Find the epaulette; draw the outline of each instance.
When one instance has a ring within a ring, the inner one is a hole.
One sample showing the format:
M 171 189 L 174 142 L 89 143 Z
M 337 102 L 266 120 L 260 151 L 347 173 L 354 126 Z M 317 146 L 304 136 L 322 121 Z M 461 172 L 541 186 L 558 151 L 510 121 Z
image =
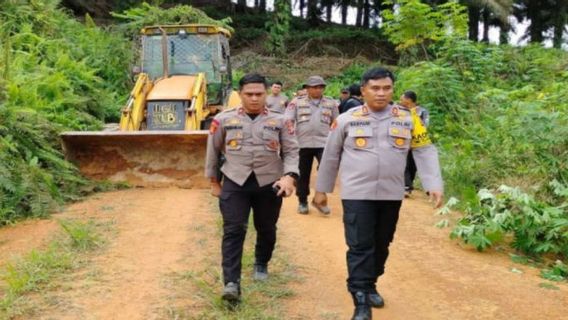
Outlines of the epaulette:
M 408 116 L 411 114 L 410 110 L 409 110 L 404 107 L 397 104 L 394 104 L 391 109 L 391 115 L 395 117 L 403 117 Z
M 221 113 L 226 113 L 237 112 L 237 111 L 239 107 L 234 107 L 232 108 L 223 110 Z
M 363 105 L 354 108 L 349 110 L 351 116 L 356 117 L 360 117 L 365 116 L 369 114 L 369 110 L 367 106 Z

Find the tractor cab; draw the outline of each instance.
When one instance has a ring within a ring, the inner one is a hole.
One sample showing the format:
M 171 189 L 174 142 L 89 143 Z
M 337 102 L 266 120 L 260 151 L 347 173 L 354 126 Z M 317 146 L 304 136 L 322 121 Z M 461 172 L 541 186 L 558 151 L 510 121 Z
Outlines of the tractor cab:
M 178 75 L 188 75 L 193 76 L 204 72 L 207 85 L 207 104 L 212 105 L 226 105 L 227 100 L 231 93 L 232 87 L 229 41 L 231 35 L 228 30 L 212 25 L 191 24 L 175 26 L 154 26 L 142 28 L 142 35 L 141 72 L 147 74 L 151 81 Z

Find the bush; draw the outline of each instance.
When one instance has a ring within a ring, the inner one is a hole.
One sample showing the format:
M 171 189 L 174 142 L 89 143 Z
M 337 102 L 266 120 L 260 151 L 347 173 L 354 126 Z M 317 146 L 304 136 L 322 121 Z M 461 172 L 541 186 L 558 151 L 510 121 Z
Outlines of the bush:
M 105 119 L 116 118 L 123 100 L 127 97 L 128 67 L 132 56 L 129 42 L 112 31 L 98 28 L 88 18 L 85 26 L 58 9 L 59 0 L 38 1 L 11 0 L 3 2 L 0 18 L 0 68 L 3 72 L 0 84 L 0 225 L 19 218 L 43 216 L 65 201 L 74 199 L 88 182 L 81 177 L 76 168 L 64 160 L 59 146 L 58 133 L 64 130 L 95 130 L 100 128 Z
M 451 234 L 451 238 L 459 238 L 475 247 L 480 251 L 500 243 L 510 234 L 512 235 L 512 247 L 529 256 L 537 257 L 547 254 L 551 254 L 560 258 L 565 258 L 568 253 L 568 218 L 564 209 L 568 204 L 568 188 L 555 182 L 557 196 L 561 199 L 562 203 L 556 206 L 551 204 L 542 202 L 516 188 L 509 187 L 504 185 L 498 188 L 498 192 L 494 193 L 486 189 L 482 189 L 478 192 L 476 201 L 470 201 L 467 205 L 464 217 L 460 218 Z

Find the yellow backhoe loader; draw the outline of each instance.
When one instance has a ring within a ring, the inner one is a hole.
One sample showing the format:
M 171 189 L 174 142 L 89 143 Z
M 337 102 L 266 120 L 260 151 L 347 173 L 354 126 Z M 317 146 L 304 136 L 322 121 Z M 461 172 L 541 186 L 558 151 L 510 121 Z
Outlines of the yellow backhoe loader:
M 203 175 L 203 168 L 208 128 L 214 115 L 224 109 L 234 107 L 240 103 L 238 95 L 232 88 L 229 45 L 230 31 L 212 25 L 190 24 L 173 26 L 154 26 L 142 28 L 141 34 L 141 61 L 136 82 L 126 105 L 122 111 L 118 129 L 95 132 L 65 132 L 60 135 L 66 158 L 77 165 L 85 176 L 98 180 L 125 181 L 134 186 L 169 186 L 173 185 L 190 188 L 200 188 L 208 185 Z

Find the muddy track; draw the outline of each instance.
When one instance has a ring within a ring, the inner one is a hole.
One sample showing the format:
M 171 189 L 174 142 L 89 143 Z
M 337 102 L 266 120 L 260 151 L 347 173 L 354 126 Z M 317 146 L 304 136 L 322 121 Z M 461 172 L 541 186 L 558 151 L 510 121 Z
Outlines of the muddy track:
M 203 270 L 202 261 L 212 258 L 210 250 L 201 250 L 198 243 L 207 240 L 214 251 L 219 239 L 203 239 L 204 229 L 217 229 L 218 214 L 214 200 L 204 190 L 160 189 L 132 189 L 95 195 L 83 202 L 71 205 L 53 218 L 91 218 L 112 221 L 114 230 L 106 248 L 93 256 L 88 265 L 79 270 L 64 290 L 56 295 L 58 303 L 40 306 L 42 312 L 32 317 L 38 319 L 168 319 L 166 310 L 170 307 L 173 287 L 167 285 L 168 274 L 190 270 Z M 480 254 L 449 239 L 447 229 L 441 230 L 433 226 L 438 220 L 426 198 L 418 195 L 404 203 L 385 277 L 379 281 L 379 289 L 386 300 L 386 308 L 374 312 L 375 319 L 565 319 L 568 302 L 568 284 L 555 284 L 559 290 L 551 290 L 538 286 L 546 281 L 539 277 L 537 269 L 513 263 L 506 253 L 493 251 Z M 295 199 L 286 199 L 279 224 L 279 250 L 297 267 L 301 281 L 289 283 L 296 295 L 282 300 L 287 314 L 283 319 L 349 319 L 352 309 L 351 302 L 345 288 L 346 267 L 340 201 L 335 195 L 330 200 L 332 211 L 331 217 L 322 217 L 312 210 L 310 216 L 297 215 Z M 32 221 L 0 230 L 0 266 L 12 257 L 43 245 L 58 228 L 56 223 L 48 221 Z M 187 300 L 181 306 L 190 315 L 205 306 Z M 523 273 L 512 272 L 513 267 Z

